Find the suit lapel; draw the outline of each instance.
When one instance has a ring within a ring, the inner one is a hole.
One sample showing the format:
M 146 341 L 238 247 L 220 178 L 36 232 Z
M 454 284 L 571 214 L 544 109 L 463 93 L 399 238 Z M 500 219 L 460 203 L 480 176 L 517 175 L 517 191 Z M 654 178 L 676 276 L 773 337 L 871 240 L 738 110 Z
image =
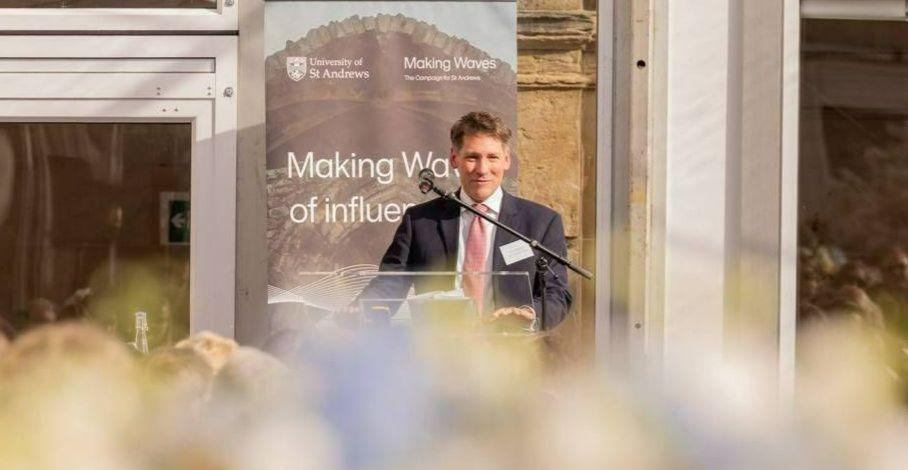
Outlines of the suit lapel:
M 460 208 L 455 202 L 444 200 L 444 209 L 441 215 L 438 228 L 444 245 L 446 260 L 446 269 L 453 272 L 456 268 L 458 244 L 458 236 L 460 216 Z
M 495 238 L 492 246 L 493 266 L 493 271 L 503 271 L 505 267 L 503 258 L 498 248 L 503 245 L 513 241 L 514 237 L 510 234 L 499 228 L 495 232 Z M 514 197 L 503 191 L 500 213 L 498 219 L 501 223 L 508 226 L 512 226 L 516 210 Z

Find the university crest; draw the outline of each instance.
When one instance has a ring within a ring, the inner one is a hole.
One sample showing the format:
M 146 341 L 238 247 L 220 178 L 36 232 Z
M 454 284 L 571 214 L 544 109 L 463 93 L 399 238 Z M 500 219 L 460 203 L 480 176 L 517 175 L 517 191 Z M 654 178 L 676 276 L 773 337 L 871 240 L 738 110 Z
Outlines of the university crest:
M 286 60 L 287 72 L 288 76 L 295 81 L 299 81 L 304 78 L 307 72 L 307 57 L 288 57 Z

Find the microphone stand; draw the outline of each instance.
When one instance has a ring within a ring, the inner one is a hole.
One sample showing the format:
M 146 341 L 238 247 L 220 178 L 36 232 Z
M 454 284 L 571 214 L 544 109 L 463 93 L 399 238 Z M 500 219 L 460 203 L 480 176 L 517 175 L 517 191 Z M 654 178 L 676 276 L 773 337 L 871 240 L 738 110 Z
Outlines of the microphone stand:
M 419 190 L 426 195 L 430 190 L 446 200 L 453 201 L 461 207 L 469 211 L 508 233 L 525 242 L 536 252 L 536 281 L 541 289 L 541 311 L 538 320 L 539 331 L 545 330 L 546 305 L 547 295 L 546 291 L 547 285 L 547 276 L 550 271 L 549 261 L 546 257 L 553 259 L 576 273 L 589 280 L 593 279 L 592 272 L 576 265 L 565 257 L 557 253 L 537 241 L 526 236 L 512 228 L 494 219 L 465 203 L 452 191 L 445 191 L 435 185 L 434 181 L 430 176 L 420 174 Z

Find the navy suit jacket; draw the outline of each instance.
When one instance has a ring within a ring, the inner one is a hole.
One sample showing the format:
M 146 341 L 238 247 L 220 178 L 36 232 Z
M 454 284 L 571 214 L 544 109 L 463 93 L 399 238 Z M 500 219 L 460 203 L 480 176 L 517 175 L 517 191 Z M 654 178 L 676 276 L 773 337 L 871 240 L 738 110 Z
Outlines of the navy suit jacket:
M 381 262 L 380 271 L 455 271 L 457 256 L 461 210 L 458 204 L 440 197 L 407 209 Z M 504 191 L 498 220 L 508 226 L 562 255 L 566 255 L 566 242 L 560 215 L 545 206 L 513 196 Z M 536 282 L 535 256 L 506 265 L 499 248 L 518 239 L 500 228 L 495 231 L 492 253 L 492 271 L 525 271 L 529 273 L 530 285 L 526 285 L 526 280 L 516 276 L 503 276 L 493 281 L 493 301 L 495 308 L 520 306 L 526 303 L 525 299 L 532 298 L 534 311 L 541 315 L 541 288 Z M 403 298 L 412 283 L 417 293 L 454 289 L 454 278 L 447 276 L 417 276 L 393 281 L 379 275 L 368 285 L 359 298 Z M 547 314 L 545 320 L 546 328 L 552 328 L 562 320 L 570 309 L 572 298 L 568 290 L 566 267 L 552 260 L 547 281 Z

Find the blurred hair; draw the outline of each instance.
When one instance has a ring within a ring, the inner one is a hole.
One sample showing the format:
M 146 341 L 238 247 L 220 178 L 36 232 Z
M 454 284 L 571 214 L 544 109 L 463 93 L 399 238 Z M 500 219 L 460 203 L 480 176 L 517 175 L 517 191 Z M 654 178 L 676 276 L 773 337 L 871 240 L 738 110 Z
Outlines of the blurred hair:
M 895 274 L 900 277 L 908 265 L 908 255 L 902 247 L 897 245 L 890 245 L 881 251 L 877 256 L 878 264 L 882 270 L 884 278 L 890 278 Z
M 1 331 L 0 332 L 0 357 L 2 357 L 9 346 L 9 341 L 6 335 Z
M 0 333 L 8 340 L 12 340 L 16 335 L 16 330 L 12 323 L 6 318 L 5 319 L 1 313 L 0 315 Z
M 870 327 L 880 328 L 884 328 L 884 321 L 882 311 L 873 301 L 863 289 L 853 284 L 847 284 L 834 291 L 830 297 L 830 301 L 826 309 L 831 317 L 847 317 L 859 321 L 862 325 Z
M 499 117 L 483 111 L 473 111 L 461 117 L 452 127 L 450 133 L 451 142 L 454 149 L 459 150 L 462 148 L 464 136 L 471 135 L 488 135 L 494 137 L 500 141 L 506 149 L 510 140 L 512 133 Z
M 197 353 L 211 366 L 212 370 L 216 373 L 221 369 L 238 347 L 237 343 L 232 339 L 226 338 L 211 332 L 205 331 L 191 336 L 177 343 L 174 348 L 181 349 L 191 349 Z
M 87 303 L 88 299 L 92 294 L 91 288 L 82 288 L 76 290 L 71 296 L 64 301 L 58 312 L 58 318 L 61 320 L 76 320 L 85 318 L 87 315 Z
M 247 400 L 249 404 L 262 403 L 280 403 L 284 399 L 288 399 L 293 386 L 293 375 L 290 369 L 276 358 L 256 349 L 249 347 L 239 347 L 229 359 L 216 376 L 214 382 L 214 391 L 219 394 Z
M 184 348 L 169 347 L 158 349 L 144 360 L 145 371 L 155 379 L 166 381 L 195 381 L 207 383 L 214 377 L 214 371 L 210 364 L 195 350 Z
M 87 362 L 105 363 L 109 367 L 130 367 L 132 363 L 131 355 L 123 343 L 94 325 L 84 322 L 63 322 L 35 327 L 16 338 L 0 361 L 0 372 L 9 374 L 62 363 Z
M 197 352 L 191 349 L 184 348 L 166 347 L 157 350 L 145 359 L 143 364 L 145 377 L 153 389 L 161 393 L 160 397 L 171 400 L 174 405 L 184 407 L 183 412 L 190 416 L 198 416 L 201 405 L 207 401 L 210 396 L 210 392 L 214 371 L 209 363 Z
M 855 259 L 845 264 L 839 272 L 837 276 L 839 285 L 847 285 L 852 284 L 864 289 L 876 287 L 882 282 L 882 273 L 878 268 L 874 267 L 859 259 Z
M 56 321 L 58 316 L 58 308 L 56 304 L 49 300 L 44 298 L 33 298 L 27 304 L 27 309 L 28 321 L 33 325 L 39 325 L 45 323 Z
M 877 253 L 877 257 L 880 263 L 884 264 L 895 261 L 902 262 L 908 255 L 904 249 L 899 245 L 888 245 Z

